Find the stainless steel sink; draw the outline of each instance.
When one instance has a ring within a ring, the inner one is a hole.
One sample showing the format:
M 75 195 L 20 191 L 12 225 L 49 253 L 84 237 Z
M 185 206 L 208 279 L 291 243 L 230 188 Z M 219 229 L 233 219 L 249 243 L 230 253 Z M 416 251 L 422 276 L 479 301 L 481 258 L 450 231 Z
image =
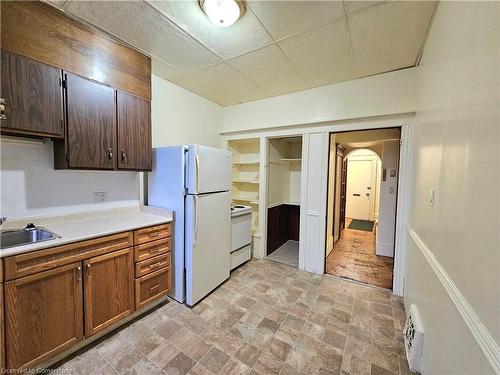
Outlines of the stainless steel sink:
M 60 237 L 58 235 L 46 229 L 28 225 L 25 229 L 6 230 L 0 231 L 0 249 L 3 249 L 23 245 L 41 242 L 55 239 Z

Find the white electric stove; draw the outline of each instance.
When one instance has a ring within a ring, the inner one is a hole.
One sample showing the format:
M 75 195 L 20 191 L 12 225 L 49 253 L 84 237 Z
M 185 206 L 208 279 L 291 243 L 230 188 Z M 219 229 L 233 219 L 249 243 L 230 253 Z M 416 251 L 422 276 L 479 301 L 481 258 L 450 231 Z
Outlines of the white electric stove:
M 236 205 L 231 207 L 231 237 L 230 260 L 230 268 L 231 270 L 251 259 L 251 240 L 252 236 L 251 232 L 252 214 L 251 206 Z

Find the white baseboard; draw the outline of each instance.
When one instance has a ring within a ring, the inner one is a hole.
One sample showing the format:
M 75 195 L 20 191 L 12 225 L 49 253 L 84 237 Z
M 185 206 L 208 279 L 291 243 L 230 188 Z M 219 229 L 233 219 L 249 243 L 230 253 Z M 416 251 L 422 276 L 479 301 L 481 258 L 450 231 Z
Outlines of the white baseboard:
M 413 229 L 409 229 L 409 234 L 412 239 L 429 264 L 432 269 L 448 294 L 481 350 L 492 367 L 495 373 L 500 374 L 500 348 L 469 303 L 465 298 L 441 265 L 437 260 L 430 249 L 425 244 L 419 236 Z
M 394 255 L 394 244 L 385 242 L 376 241 L 376 252 L 375 250 L 376 255 L 382 256 L 393 257 Z

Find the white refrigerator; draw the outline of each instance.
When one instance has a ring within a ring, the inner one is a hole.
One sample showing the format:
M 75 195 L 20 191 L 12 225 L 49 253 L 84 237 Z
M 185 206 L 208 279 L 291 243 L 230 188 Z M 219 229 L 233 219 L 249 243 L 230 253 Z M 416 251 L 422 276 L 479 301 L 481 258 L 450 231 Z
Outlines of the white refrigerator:
M 192 144 L 157 148 L 153 150 L 153 170 L 148 175 L 148 205 L 172 210 L 174 214 L 174 229 L 172 262 L 174 267 L 173 287 L 170 296 L 180 302 L 193 306 L 230 276 L 231 219 L 230 215 L 232 168 L 230 152 L 200 145 Z

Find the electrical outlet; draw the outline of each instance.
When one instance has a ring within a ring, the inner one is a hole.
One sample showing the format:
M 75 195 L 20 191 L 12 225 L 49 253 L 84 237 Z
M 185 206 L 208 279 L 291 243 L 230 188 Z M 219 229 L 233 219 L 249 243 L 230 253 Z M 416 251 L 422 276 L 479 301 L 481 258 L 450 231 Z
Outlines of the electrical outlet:
M 94 199 L 95 203 L 101 203 L 105 201 L 106 199 L 106 192 L 94 192 Z

